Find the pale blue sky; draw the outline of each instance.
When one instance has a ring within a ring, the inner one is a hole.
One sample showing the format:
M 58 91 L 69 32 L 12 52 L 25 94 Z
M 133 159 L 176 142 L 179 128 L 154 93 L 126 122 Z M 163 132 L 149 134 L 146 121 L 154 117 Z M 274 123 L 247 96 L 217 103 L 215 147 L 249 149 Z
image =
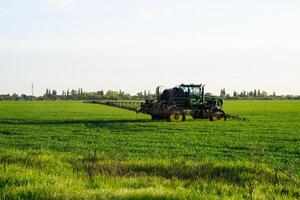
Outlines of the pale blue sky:
M 294 0 L 254 0 L 250 1 L 236 0 L 155 0 L 149 1 L 133 0 L 0 0 L 0 93 L 30 93 L 31 82 L 35 84 L 35 94 L 42 94 L 46 88 L 57 89 L 59 93 L 64 89 L 81 87 L 87 91 L 103 89 L 120 89 L 134 93 L 145 89 L 154 91 L 157 85 L 173 86 L 182 83 L 206 83 L 208 90 L 216 94 L 224 87 L 231 92 L 235 89 L 239 91 L 244 89 L 249 90 L 259 88 L 270 92 L 275 91 L 279 94 L 300 94 L 300 0 Z

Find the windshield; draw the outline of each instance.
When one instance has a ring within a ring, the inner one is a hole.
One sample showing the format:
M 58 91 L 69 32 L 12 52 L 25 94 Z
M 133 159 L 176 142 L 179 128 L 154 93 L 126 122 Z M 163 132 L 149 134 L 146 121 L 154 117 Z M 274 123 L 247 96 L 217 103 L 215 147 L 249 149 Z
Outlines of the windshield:
M 200 97 L 201 91 L 200 92 L 200 87 L 186 86 L 181 86 L 182 89 L 186 95 L 191 95 L 195 96 Z
M 189 87 L 181 87 L 186 95 L 187 94 L 189 93 Z
M 191 87 L 190 90 L 190 94 L 193 95 L 200 96 L 200 88 L 198 87 Z

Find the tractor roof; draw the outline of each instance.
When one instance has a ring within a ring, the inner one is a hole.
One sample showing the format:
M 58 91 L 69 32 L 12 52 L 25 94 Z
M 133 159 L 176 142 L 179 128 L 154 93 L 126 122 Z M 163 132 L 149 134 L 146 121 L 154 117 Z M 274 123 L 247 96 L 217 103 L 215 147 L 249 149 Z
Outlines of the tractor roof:
M 204 85 L 200 84 L 182 84 L 179 86 L 184 87 L 200 87 Z

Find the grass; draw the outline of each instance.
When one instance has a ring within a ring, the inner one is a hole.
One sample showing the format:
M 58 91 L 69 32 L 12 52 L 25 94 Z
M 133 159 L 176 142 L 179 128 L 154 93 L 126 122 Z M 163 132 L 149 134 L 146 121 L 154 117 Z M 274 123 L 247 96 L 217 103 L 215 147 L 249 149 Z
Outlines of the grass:
M 228 121 L 210 122 L 206 120 L 190 120 L 182 123 L 152 122 L 149 116 L 102 105 L 85 104 L 73 101 L 43 102 L 0 102 L 0 199 L 129 199 L 294 199 L 300 198 L 300 101 L 225 101 L 225 109 L 228 113 L 250 118 L 249 122 L 229 120 Z

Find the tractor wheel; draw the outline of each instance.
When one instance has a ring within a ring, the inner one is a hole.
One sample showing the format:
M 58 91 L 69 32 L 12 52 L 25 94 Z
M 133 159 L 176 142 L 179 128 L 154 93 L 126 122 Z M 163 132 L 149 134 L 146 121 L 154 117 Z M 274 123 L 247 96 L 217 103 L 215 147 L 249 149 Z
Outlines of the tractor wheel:
M 223 118 L 224 118 L 224 122 L 226 120 L 226 116 L 224 111 L 222 110 L 216 110 L 214 111 L 213 111 L 209 118 L 210 121 L 214 121 L 219 120 Z
M 168 121 L 173 122 L 178 122 L 185 121 L 186 119 L 186 118 L 185 114 L 183 114 L 179 112 L 175 112 L 171 113 L 168 117 Z

